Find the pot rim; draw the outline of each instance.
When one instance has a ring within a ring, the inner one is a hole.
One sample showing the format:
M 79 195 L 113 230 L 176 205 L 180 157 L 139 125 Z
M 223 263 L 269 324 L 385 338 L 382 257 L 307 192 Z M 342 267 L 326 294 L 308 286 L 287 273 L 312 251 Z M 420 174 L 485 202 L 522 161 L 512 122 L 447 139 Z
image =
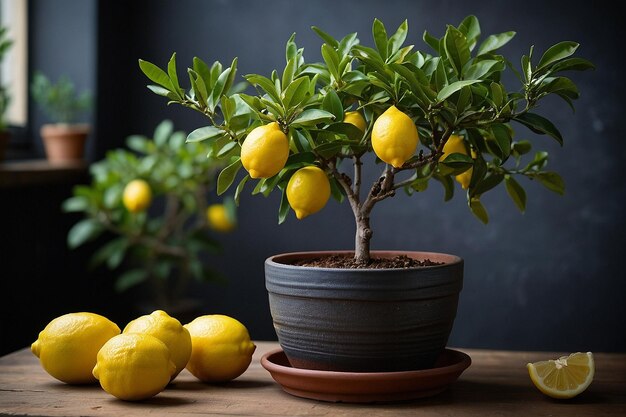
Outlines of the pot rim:
M 348 255 L 354 254 L 354 250 L 324 250 L 322 251 L 305 251 L 287 252 L 276 254 L 266 258 L 265 263 L 267 265 L 279 268 L 295 268 L 304 270 L 319 271 L 343 271 L 347 270 L 364 271 L 385 271 L 402 270 L 406 271 L 443 268 L 464 263 L 463 258 L 457 255 L 442 252 L 399 250 L 371 250 L 369 254 L 376 255 L 397 255 L 401 254 L 416 258 L 415 255 L 419 255 L 418 259 L 426 257 L 445 258 L 449 259 L 438 265 L 434 265 L 405 268 L 341 268 L 303 266 L 279 262 L 276 259 L 285 257 L 292 259 L 304 256 L 310 258 L 333 254 Z

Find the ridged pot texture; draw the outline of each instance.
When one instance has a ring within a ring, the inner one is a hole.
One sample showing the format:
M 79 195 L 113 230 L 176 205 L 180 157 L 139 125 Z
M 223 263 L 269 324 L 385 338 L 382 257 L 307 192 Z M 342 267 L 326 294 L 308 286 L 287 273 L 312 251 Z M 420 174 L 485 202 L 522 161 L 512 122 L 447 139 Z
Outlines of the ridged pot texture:
M 398 269 L 352 269 L 297 266 L 292 262 L 338 253 L 352 257 L 349 251 L 336 252 L 298 252 L 281 254 L 268 258 L 265 263 L 266 284 L 273 323 L 279 342 L 292 366 L 307 369 L 359 372 L 386 372 L 425 369 L 431 367 L 446 346 L 454 321 L 463 280 L 463 260 L 457 256 L 443 253 L 419 252 L 371 251 L 374 257 L 392 257 L 403 254 L 419 260 L 429 259 L 441 265 Z

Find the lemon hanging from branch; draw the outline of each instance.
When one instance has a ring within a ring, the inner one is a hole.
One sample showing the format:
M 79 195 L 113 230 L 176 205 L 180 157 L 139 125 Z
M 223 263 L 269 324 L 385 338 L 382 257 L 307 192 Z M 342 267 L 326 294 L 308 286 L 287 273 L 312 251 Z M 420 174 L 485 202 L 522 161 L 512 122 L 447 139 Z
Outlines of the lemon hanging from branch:
M 302 219 L 321 210 L 326 204 L 330 196 L 330 183 L 324 171 L 316 166 L 308 166 L 297 170 L 290 179 L 286 189 L 287 199 L 290 205 L 295 212 L 298 219 Z
M 402 112 L 393 105 L 377 118 L 373 126 L 371 141 L 374 151 L 381 160 L 399 169 L 415 153 L 419 140 L 417 128 L 409 116 Z
M 364 118 L 360 112 L 356 111 L 345 112 L 344 123 L 348 123 L 355 126 L 363 132 L 367 131 L 367 124 Z
M 466 146 L 463 137 L 456 135 L 451 135 L 445 144 L 443 148 L 443 153 L 438 161 L 443 161 L 450 155 L 454 153 L 459 153 L 464 155 L 468 155 L 467 147 Z M 469 187 L 471 179 L 473 172 L 473 168 L 471 167 L 464 172 L 463 172 L 455 176 L 456 181 L 460 183 L 463 189 L 467 189 Z M 476 159 L 477 156 L 474 150 L 471 150 L 472 158 Z
M 287 136 L 281 129 L 277 122 L 274 122 L 258 127 L 252 130 L 244 141 L 241 148 L 241 162 L 243 166 L 248 172 L 251 178 L 268 178 L 277 174 L 284 166 L 289 155 L 289 144 Z
M 150 206 L 152 199 L 152 193 L 150 185 L 144 179 L 136 179 L 131 181 L 125 186 L 123 194 L 123 202 L 128 211 L 134 213 L 140 212 L 145 210 Z

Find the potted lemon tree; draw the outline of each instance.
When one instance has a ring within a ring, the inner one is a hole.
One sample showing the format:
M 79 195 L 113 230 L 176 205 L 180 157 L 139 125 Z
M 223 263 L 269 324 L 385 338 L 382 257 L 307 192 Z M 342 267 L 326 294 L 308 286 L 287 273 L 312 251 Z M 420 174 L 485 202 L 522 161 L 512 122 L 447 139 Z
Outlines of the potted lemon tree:
M 47 159 L 52 163 L 82 160 L 84 156 L 85 146 L 91 128 L 89 124 L 78 122 L 78 117 L 84 112 L 90 109 L 92 105 L 92 98 L 89 91 L 77 92 L 73 82 L 66 76 L 60 77 L 57 81 L 53 81 L 40 71 L 35 71 L 30 87 L 31 96 L 40 108 L 44 111 L 50 122 L 42 125 L 40 131 Z
M 120 271 L 113 286 L 120 292 L 142 285 L 145 296 L 140 298 L 138 308 L 141 313 L 162 309 L 191 319 L 197 315 L 200 302 L 189 293 L 189 286 L 193 279 L 202 282 L 224 278 L 210 267 L 209 256 L 220 251 L 219 234 L 233 229 L 236 225 L 236 210 L 233 198 L 224 198 L 223 202 L 209 203 L 211 190 L 215 187 L 216 177 L 224 163 L 207 157 L 208 147 L 205 143 L 185 144 L 186 132 L 174 131 L 172 121 L 164 120 L 155 129 L 153 137 L 134 135 L 127 137 L 127 148 L 111 149 L 103 160 L 93 163 L 90 167 L 92 182 L 87 185 L 77 185 L 62 207 L 66 211 L 83 215 L 69 231 L 67 237 L 69 248 L 76 248 L 95 240 L 100 246 L 92 255 L 91 266 L 104 265 L 110 269 Z
M 210 66 L 196 56 L 188 70 L 190 89 L 180 87 L 174 53 L 164 70 L 146 60 L 139 60 L 140 69 L 154 84 L 147 86 L 155 93 L 207 116 L 210 125 L 193 130 L 186 139 L 188 143 L 204 142 L 229 163 L 218 176 L 217 192 L 221 194 L 234 185 L 236 201 L 249 183 L 254 194 L 282 193 L 277 219 L 281 224 L 292 210 L 299 220 L 320 211 L 331 197 L 350 206 L 355 220 L 354 250 L 279 254 L 266 259 L 265 271 L 271 311 L 278 339 L 292 366 L 311 369 L 353 371 L 395 371 L 431 368 L 447 343 L 454 320 L 463 279 L 463 259 L 448 253 L 373 251 L 369 245 L 375 234 L 369 218 L 377 204 L 389 198 L 419 197 L 434 182 L 442 185 L 446 202 L 461 190 L 471 213 L 486 224 L 489 216 L 480 198 L 496 186 L 504 186 L 518 209 L 525 211 L 526 193 L 521 181 L 530 179 L 557 193 L 564 193 L 564 182 L 558 173 L 547 170 L 548 155 L 533 142 L 516 138 L 518 128 L 564 142 L 555 124 L 535 111 L 545 96 L 558 96 L 570 107 L 580 94 L 574 82 L 564 74 L 594 67 L 589 61 L 574 56 L 579 44 L 570 41 L 560 42 L 541 52 L 532 48 L 519 59 L 507 59 L 499 50 L 516 35 L 512 31 L 482 37 L 478 19 L 471 14 L 457 25 L 447 25 L 441 38 L 424 31 L 425 50 L 405 43 L 409 27 L 406 20 L 391 34 L 379 19 L 373 20 L 371 47 L 362 43 L 355 32 L 337 40 L 317 26 L 312 28 L 320 37 L 322 62 L 307 62 L 293 35 L 286 41 L 286 65 L 268 75 L 250 74 L 243 76 L 257 90 L 253 93 L 226 94 L 235 79 L 237 60 L 225 68 L 218 61 Z M 381 172 L 374 184 L 363 184 L 365 168 Z M 504 71 L 510 71 L 517 77 L 517 87 L 504 86 Z M 241 169 L 245 174 L 236 181 Z

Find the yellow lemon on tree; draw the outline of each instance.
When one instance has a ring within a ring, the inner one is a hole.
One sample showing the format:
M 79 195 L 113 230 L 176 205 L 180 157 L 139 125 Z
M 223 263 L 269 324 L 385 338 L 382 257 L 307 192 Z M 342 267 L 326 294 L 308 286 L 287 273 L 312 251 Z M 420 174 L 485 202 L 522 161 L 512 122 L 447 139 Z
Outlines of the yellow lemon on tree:
M 562 399 L 567 399 L 575 397 L 587 389 L 593 379 L 595 371 L 594 358 L 592 352 L 576 352 L 567 356 L 563 356 L 555 360 L 549 360 L 536 362 L 527 364 L 527 368 L 532 382 L 541 392 L 553 398 Z
M 307 166 L 300 169 L 293 174 L 288 183 L 286 190 L 287 199 L 290 205 L 295 212 L 298 219 L 302 219 L 321 210 L 327 202 L 330 196 L 330 183 L 324 171 L 316 166 Z
M 162 391 L 169 383 L 172 375 L 176 372 L 176 366 L 170 358 L 170 351 L 166 345 L 156 337 L 143 333 L 123 333 L 112 338 L 103 345 L 97 355 L 97 362 L 93 370 L 93 374 L 99 381 L 102 388 L 108 393 L 120 399 L 132 401 L 150 398 Z
M 235 229 L 237 223 L 231 218 L 225 205 L 217 203 L 209 206 L 206 211 L 208 226 L 214 230 L 221 232 L 229 232 Z
M 149 184 L 144 179 L 136 179 L 129 182 L 125 187 L 123 193 L 123 203 L 127 210 L 133 213 L 142 212 L 150 206 L 152 199 L 152 192 Z
M 185 326 L 191 334 L 192 344 L 192 354 L 187 366 L 188 371 L 197 378 L 205 382 L 226 382 L 236 378 L 245 372 L 251 362 L 256 346 L 251 340 L 247 329 L 240 321 L 225 315 L 214 314 L 199 316 Z
M 383 161 L 397 168 L 401 167 L 415 152 L 419 141 L 418 130 L 410 117 L 392 105 L 382 114 L 378 117 L 374 123 L 372 131 L 371 141 L 373 149 L 377 156 Z
M 451 135 L 448 139 L 443 148 L 443 153 L 438 161 L 444 161 L 449 155 L 455 153 L 459 153 L 464 155 L 468 155 L 467 148 L 464 141 L 462 136 L 457 135 Z M 473 168 L 471 167 L 462 173 L 455 176 L 456 181 L 460 183 L 463 189 L 467 189 L 469 186 L 473 172 Z M 473 148 L 471 152 L 474 159 L 476 154 Z
M 96 382 L 91 370 L 95 367 L 98 350 L 111 338 L 120 334 L 120 328 L 107 318 L 98 314 L 87 312 L 76 312 L 63 315 L 54 319 L 40 332 L 37 340 L 31 344 L 31 352 L 38 357 L 44 370 L 53 377 L 63 382 L 71 384 L 83 384 Z
M 361 131 L 365 132 L 367 128 L 367 124 L 364 118 L 360 112 L 356 111 L 350 111 L 345 113 L 344 118 L 344 123 L 349 123 L 355 126 L 361 130 Z
M 289 144 L 287 136 L 281 129 L 277 122 L 273 122 L 268 124 L 254 128 L 248 135 L 241 146 L 241 162 L 244 167 L 252 178 L 268 178 L 273 176 L 279 172 L 284 166 L 289 155 Z
M 164 343 L 170 351 L 172 360 L 176 367 L 176 371 L 171 377 L 172 380 L 185 368 L 191 355 L 191 338 L 189 332 L 176 318 L 172 317 L 162 310 L 156 310 L 150 314 L 141 316 L 129 322 L 121 333 L 141 333 L 150 335 L 156 337 Z

